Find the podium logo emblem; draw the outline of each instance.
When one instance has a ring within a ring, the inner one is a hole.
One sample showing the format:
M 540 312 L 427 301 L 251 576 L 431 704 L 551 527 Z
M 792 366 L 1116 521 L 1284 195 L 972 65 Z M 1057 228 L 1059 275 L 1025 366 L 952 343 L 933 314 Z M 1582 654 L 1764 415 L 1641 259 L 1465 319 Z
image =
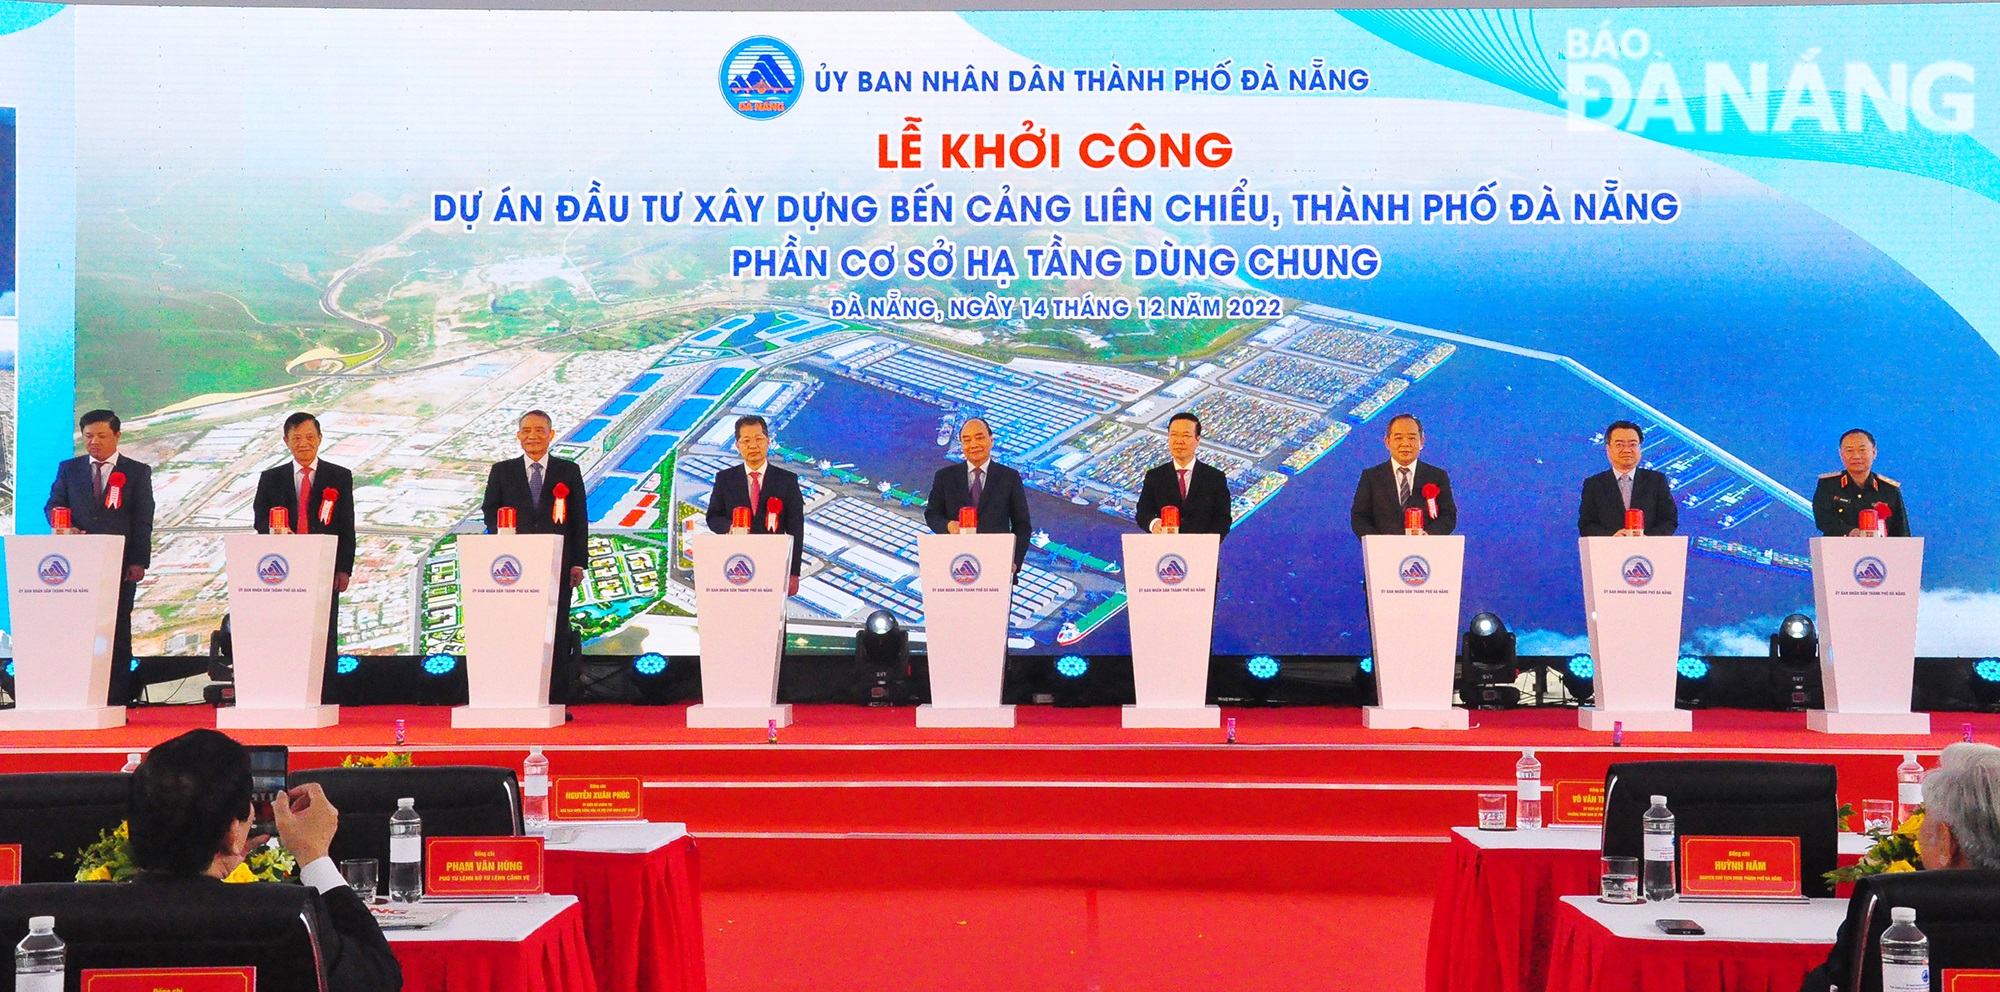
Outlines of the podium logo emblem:
M 1188 578 L 1188 565 L 1184 558 L 1176 554 L 1168 554 L 1159 559 L 1156 565 L 1156 574 L 1159 581 L 1167 585 L 1179 585 Z
M 512 586 L 520 581 L 524 573 L 522 565 L 516 557 L 509 555 L 502 555 L 495 558 L 490 565 L 490 575 L 493 582 L 500 586 Z
M 1399 577 L 1405 586 L 1418 587 L 1426 584 L 1431 576 L 1431 570 L 1425 558 L 1413 555 L 1405 558 L 1399 566 Z
M 1627 559 L 1622 566 L 1622 576 L 1627 586 L 1640 587 L 1648 585 L 1654 578 L 1654 565 L 1644 556 L 1634 556 Z
M 728 583 L 739 586 L 747 584 L 754 579 L 756 572 L 754 562 L 746 555 L 736 554 L 730 556 L 723 564 L 723 577 Z
M 982 570 L 981 564 L 975 556 L 968 554 L 960 554 L 953 559 L 949 567 L 949 572 L 953 581 L 961 585 L 968 585 L 977 581 L 980 577 Z
M 259 560 L 256 570 L 257 577 L 265 585 L 280 585 L 289 577 L 289 564 L 283 556 L 275 554 L 267 554 Z
M 1872 589 L 1880 586 L 1887 580 L 1887 569 L 1885 563 L 1878 558 L 1870 556 L 1859 559 L 1854 566 L 1853 576 L 1857 584 L 1863 588 Z
M 39 579 L 45 586 L 60 586 L 67 582 L 72 573 L 71 565 L 64 556 L 51 554 L 43 558 L 38 565 L 37 572 Z

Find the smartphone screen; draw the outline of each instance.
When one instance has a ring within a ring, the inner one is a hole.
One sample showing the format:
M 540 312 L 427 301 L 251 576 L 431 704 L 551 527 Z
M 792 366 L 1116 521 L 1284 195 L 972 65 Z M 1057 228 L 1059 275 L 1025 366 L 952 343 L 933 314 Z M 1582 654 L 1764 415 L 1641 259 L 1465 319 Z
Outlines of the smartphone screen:
M 254 814 L 251 835 L 276 835 L 276 828 L 272 802 L 286 787 L 288 772 L 288 748 L 281 744 L 249 747 Z

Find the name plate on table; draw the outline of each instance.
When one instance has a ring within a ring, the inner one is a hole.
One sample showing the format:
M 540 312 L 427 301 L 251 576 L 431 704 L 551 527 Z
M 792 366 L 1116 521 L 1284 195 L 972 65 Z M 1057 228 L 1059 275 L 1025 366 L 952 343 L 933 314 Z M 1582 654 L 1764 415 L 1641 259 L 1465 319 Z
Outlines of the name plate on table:
M 17 885 L 21 883 L 22 869 L 22 846 L 18 844 L 0 845 L 0 885 Z
M 426 839 L 426 875 L 424 893 L 427 897 L 486 897 L 540 895 L 544 893 L 544 839 L 539 837 L 439 837 Z
M 1942 989 L 1946 992 L 2000 992 L 2000 970 L 1990 969 L 1945 969 L 1942 974 Z
M 638 776 L 623 777 L 557 777 L 552 779 L 549 797 L 550 819 L 560 821 L 605 821 L 642 819 L 642 782 Z
M 224 968 L 191 968 L 87 969 L 81 973 L 80 987 L 83 992 L 255 992 L 255 969 L 250 967 Z
M 1803 901 L 1800 844 L 1797 837 L 1685 837 L 1681 839 L 1681 894 L 1682 898 L 1760 901 Z
M 1605 805 L 1604 782 L 1589 780 L 1559 780 L 1554 783 L 1550 819 L 1553 825 L 1598 825 L 1603 822 Z

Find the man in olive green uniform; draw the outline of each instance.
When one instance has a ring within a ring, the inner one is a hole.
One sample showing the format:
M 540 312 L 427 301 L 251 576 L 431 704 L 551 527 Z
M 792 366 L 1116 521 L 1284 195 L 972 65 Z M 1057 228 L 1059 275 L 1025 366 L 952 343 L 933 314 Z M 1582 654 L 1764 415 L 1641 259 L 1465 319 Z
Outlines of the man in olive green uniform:
M 1859 522 L 1860 512 L 1884 503 L 1888 510 L 1885 531 L 1889 537 L 1908 537 L 1911 533 L 1899 484 L 1872 471 L 1876 450 L 1875 440 L 1870 432 L 1856 427 L 1843 435 L 1840 442 L 1840 454 L 1845 470 L 1820 476 L 1813 500 L 1815 524 L 1824 536 L 1860 536 Z

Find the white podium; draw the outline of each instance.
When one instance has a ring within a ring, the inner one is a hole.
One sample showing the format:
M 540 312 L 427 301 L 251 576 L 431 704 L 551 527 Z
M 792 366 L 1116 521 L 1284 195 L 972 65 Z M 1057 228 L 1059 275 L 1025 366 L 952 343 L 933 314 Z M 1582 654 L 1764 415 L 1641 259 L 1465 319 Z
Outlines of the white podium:
M 692 728 L 765 728 L 774 720 L 779 727 L 791 725 L 791 706 L 776 703 L 778 668 L 782 653 L 792 547 L 790 534 L 718 534 L 699 532 L 692 534 L 703 702 L 688 708 L 685 723 Z
M 1932 732 L 1930 714 L 1911 712 L 1915 644 L 1923 554 L 1923 538 L 1815 537 L 1810 543 L 1825 710 L 1808 712 L 1808 726 L 1817 732 L 1925 734 Z
M 1006 652 L 1007 626 L 1013 587 L 1012 563 L 1015 540 L 1013 534 L 974 534 L 919 535 L 918 549 L 928 647 L 931 703 L 916 708 L 917 727 L 1014 727 L 1014 707 L 1000 704 Z
M 1220 707 L 1205 704 L 1211 643 L 1220 536 L 1209 534 L 1128 534 L 1123 537 L 1124 564 L 1132 645 L 1136 704 L 1122 709 L 1122 725 L 1127 728 L 1219 728 Z
M 1465 538 L 1461 535 L 1369 535 L 1362 538 L 1371 639 L 1380 705 L 1363 708 L 1363 726 L 1372 729 L 1468 729 L 1468 711 L 1452 706 Z
M 548 728 L 564 725 L 566 718 L 565 706 L 547 704 L 562 583 L 568 579 L 562 564 L 562 536 L 553 534 L 521 534 L 513 535 L 460 535 L 456 542 L 468 685 L 468 705 L 452 708 L 453 728 Z
M 224 540 L 236 692 L 236 705 L 215 710 L 218 729 L 318 728 L 338 723 L 339 706 L 321 705 L 337 537 L 323 534 L 289 535 L 230 534 Z
M 1692 731 L 1692 713 L 1675 708 L 1688 540 L 1685 536 L 1580 537 L 1579 544 L 1591 656 L 1595 663 L 1594 706 L 1579 711 L 1579 725 L 1584 729 L 1610 731 L 1619 722 L 1629 731 Z
M 56 536 L 10 536 L 4 539 L 13 629 L 16 707 L 0 713 L 0 730 L 66 730 L 118 728 L 126 723 L 125 707 L 104 705 L 108 695 L 125 538 L 115 535 L 64 535 Z

